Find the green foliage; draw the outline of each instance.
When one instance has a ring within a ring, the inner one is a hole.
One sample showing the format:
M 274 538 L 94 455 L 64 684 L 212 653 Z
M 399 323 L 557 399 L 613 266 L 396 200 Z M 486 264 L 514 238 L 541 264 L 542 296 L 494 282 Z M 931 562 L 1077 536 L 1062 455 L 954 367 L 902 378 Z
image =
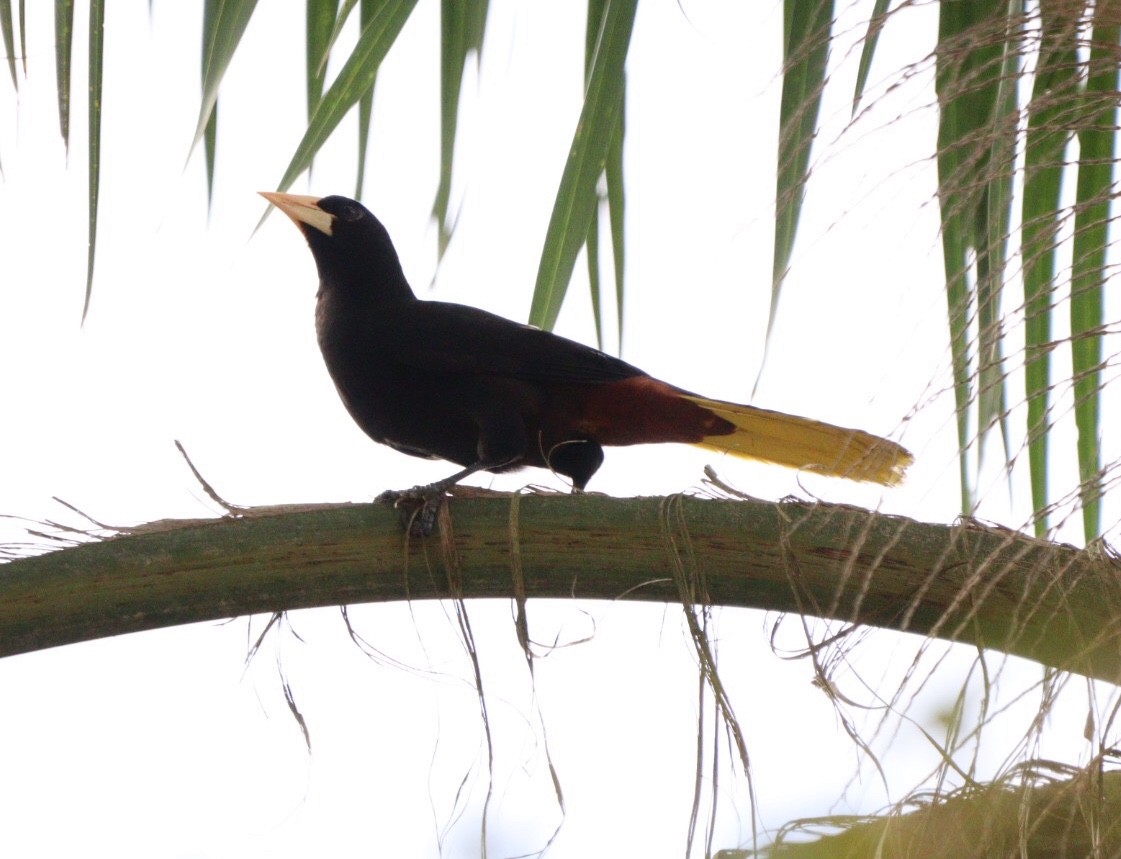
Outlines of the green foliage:
M 441 101 L 440 178 L 432 213 L 438 227 L 438 256 L 442 258 L 451 239 L 455 220 L 449 210 L 451 194 L 454 148 L 457 134 L 460 97 L 465 68 L 470 55 L 480 58 L 489 0 L 441 0 Z
M 904 859 L 936 859 L 940 857 L 993 857 L 1112 856 L 1121 848 L 1121 772 L 1106 769 L 1098 760 L 1082 771 L 1040 761 L 1003 781 L 987 785 L 972 785 L 949 797 L 932 795 L 916 797 L 905 812 L 867 818 L 841 817 L 801 822 L 791 828 L 791 835 L 832 830 L 809 842 L 783 838 L 764 852 L 772 859 L 853 859 L 870 856 L 889 856 Z M 738 855 L 733 851 L 726 851 L 724 859 Z
M 976 511 L 976 490 L 990 431 L 997 428 L 1005 467 L 1012 470 L 1014 438 L 1026 438 L 1035 532 L 1049 534 L 1053 509 L 1067 493 L 1049 482 L 1055 428 L 1056 388 L 1072 388 L 1083 536 L 1091 541 L 1100 531 L 1104 464 L 1101 460 L 1104 303 L 1116 137 L 1118 12 L 1117 3 L 1053 0 L 1029 6 L 1015 0 L 941 0 L 934 63 L 938 116 L 936 163 L 963 513 Z M 585 247 L 598 339 L 604 343 L 602 298 L 607 295 L 600 220 L 603 209 L 609 218 L 610 264 L 621 341 L 625 264 L 624 118 L 626 99 L 625 67 L 638 0 L 589 0 L 585 43 L 586 91 L 543 245 L 529 321 L 549 328 L 558 317 L 578 255 Z M 417 0 L 308 0 L 305 8 L 308 127 L 277 187 L 286 190 L 307 169 L 347 112 L 357 105 L 360 119 L 356 192 L 361 196 L 377 71 L 411 14 Z M 823 93 L 829 84 L 835 5 L 786 0 L 783 7 L 783 71 L 776 162 L 776 213 L 769 331 L 778 310 L 784 276 L 796 262 L 796 237 L 812 165 Z M 451 187 L 465 65 L 484 48 L 489 3 L 444 1 L 441 6 L 441 116 L 439 185 L 433 205 L 441 256 L 454 232 Z M 192 150 L 204 141 L 208 190 L 213 191 L 218 101 L 222 80 L 256 7 L 256 0 L 206 0 L 203 13 L 201 96 Z M 89 244 L 84 319 L 92 294 L 98 223 L 104 0 L 91 0 L 88 29 Z M 895 10 L 887 0 L 872 0 L 864 29 L 852 105 L 857 120 L 883 39 L 891 36 Z M 55 31 L 59 127 L 69 145 L 74 0 L 55 0 Z M 22 3 L 0 2 L 0 25 L 10 78 L 18 88 L 25 36 Z M 1054 378 L 1056 318 L 1069 291 L 1071 377 Z M 337 39 L 357 6 L 360 35 L 348 54 L 335 58 Z M 1011 394 L 1007 380 L 1022 355 L 1024 393 Z M 1013 331 L 1008 318 L 1022 311 L 1023 327 Z
M 256 5 L 256 0 L 207 0 L 204 8 L 201 70 L 202 82 L 202 96 L 195 134 L 191 147 L 192 151 L 202 139 L 205 146 L 208 201 L 213 199 L 213 182 L 216 153 L 217 110 L 219 89 L 226 70 L 236 51 Z
M 625 89 L 624 67 L 637 8 L 637 0 L 613 0 L 602 5 L 603 12 L 594 50 L 589 61 L 584 106 L 579 118 L 552 213 L 539 267 L 530 313 L 530 323 L 549 330 L 555 324 L 579 252 L 586 242 L 593 224 L 598 200 L 596 184 L 603 170 L 619 127 Z
M 775 234 L 772 270 L 772 292 L 767 335 L 773 328 L 783 281 L 789 269 L 809 172 L 811 147 L 817 128 L 820 105 L 825 79 L 834 9 L 833 1 L 807 4 L 786 0 L 784 7 L 784 65 L 777 164 Z
M 91 0 L 89 25 L 88 120 L 88 233 L 87 279 L 82 315 L 83 322 L 88 312 L 92 293 L 97 233 L 97 217 L 100 186 L 100 132 L 102 112 L 102 83 L 105 7 L 104 0 Z

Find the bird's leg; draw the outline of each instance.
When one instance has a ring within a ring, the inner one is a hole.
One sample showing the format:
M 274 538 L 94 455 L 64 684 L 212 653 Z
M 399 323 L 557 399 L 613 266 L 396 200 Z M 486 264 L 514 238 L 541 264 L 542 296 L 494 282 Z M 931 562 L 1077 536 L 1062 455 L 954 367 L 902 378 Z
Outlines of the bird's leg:
M 447 490 L 472 474 L 501 464 L 478 462 L 445 478 L 426 485 L 418 485 L 405 490 L 388 490 L 381 493 L 375 500 L 380 503 L 391 503 L 395 505 L 401 501 L 430 501 L 446 493 Z
M 439 481 L 402 490 L 387 490 L 378 495 L 374 502 L 391 504 L 402 511 L 403 520 L 412 537 L 427 537 L 433 532 L 440 504 L 444 502 L 447 490 L 472 474 L 491 468 L 499 468 L 510 463 L 479 461 Z
M 518 413 L 503 410 L 481 416 L 478 420 L 477 458 L 475 462 L 446 478 L 430 484 L 417 486 L 407 490 L 383 492 L 376 500 L 406 508 L 407 526 L 413 536 L 424 537 L 432 532 L 440 504 L 444 503 L 447 490 L 472 474 L 485 470 L 500 470 L 513 465 L 524 458 L 526 447 L 525 428 Z

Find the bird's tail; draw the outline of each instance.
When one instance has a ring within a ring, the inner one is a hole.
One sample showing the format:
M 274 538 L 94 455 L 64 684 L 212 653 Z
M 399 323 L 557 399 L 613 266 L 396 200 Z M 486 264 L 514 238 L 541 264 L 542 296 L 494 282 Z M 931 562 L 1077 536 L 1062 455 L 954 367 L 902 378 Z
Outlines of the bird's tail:
M 697 446 L 730 453 L 741 457 L 755 459 L 858 481 L 867 481 L 889 486 L 899 483 L 914 458 L 908 451 L 896 443 L 859 430 L 837 427 L 814 420 L 753 407 L 687 395 L 687 399 L 734 425 L 735 429 L 727 434 L 706 436 Z

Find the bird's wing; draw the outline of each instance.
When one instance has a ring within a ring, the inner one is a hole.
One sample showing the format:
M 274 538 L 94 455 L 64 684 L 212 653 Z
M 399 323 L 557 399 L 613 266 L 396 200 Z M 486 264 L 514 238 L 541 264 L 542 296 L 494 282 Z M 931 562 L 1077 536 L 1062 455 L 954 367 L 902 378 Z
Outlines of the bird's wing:
M 579 343 L 469 306 L 433 301 L 415 301 L 397 309 L 375 324 L 377 331 L 371 333 L 379 352 L 388 353 L 395 364 L 420 371 L 493 375 L 539 382 L 574 383 L 602 383 L 645 375 L 641 370 L 621 360 Z

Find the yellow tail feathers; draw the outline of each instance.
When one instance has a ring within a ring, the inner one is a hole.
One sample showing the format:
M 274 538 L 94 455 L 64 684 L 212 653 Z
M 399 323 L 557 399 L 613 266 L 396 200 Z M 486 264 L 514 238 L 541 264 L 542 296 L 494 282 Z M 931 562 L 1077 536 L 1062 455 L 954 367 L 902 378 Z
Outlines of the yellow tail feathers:
M 814 420 L 753 407 L 691 396 L 686 398 L 734 425 L 737 429 L 730 434 L 707 436 L 697 446 L 755 459 L 858 481 L 867 481 L 889 486 L 900 483 L 913 458 L 908 451 L 896 443 L 859 430 L 837 427 Z

